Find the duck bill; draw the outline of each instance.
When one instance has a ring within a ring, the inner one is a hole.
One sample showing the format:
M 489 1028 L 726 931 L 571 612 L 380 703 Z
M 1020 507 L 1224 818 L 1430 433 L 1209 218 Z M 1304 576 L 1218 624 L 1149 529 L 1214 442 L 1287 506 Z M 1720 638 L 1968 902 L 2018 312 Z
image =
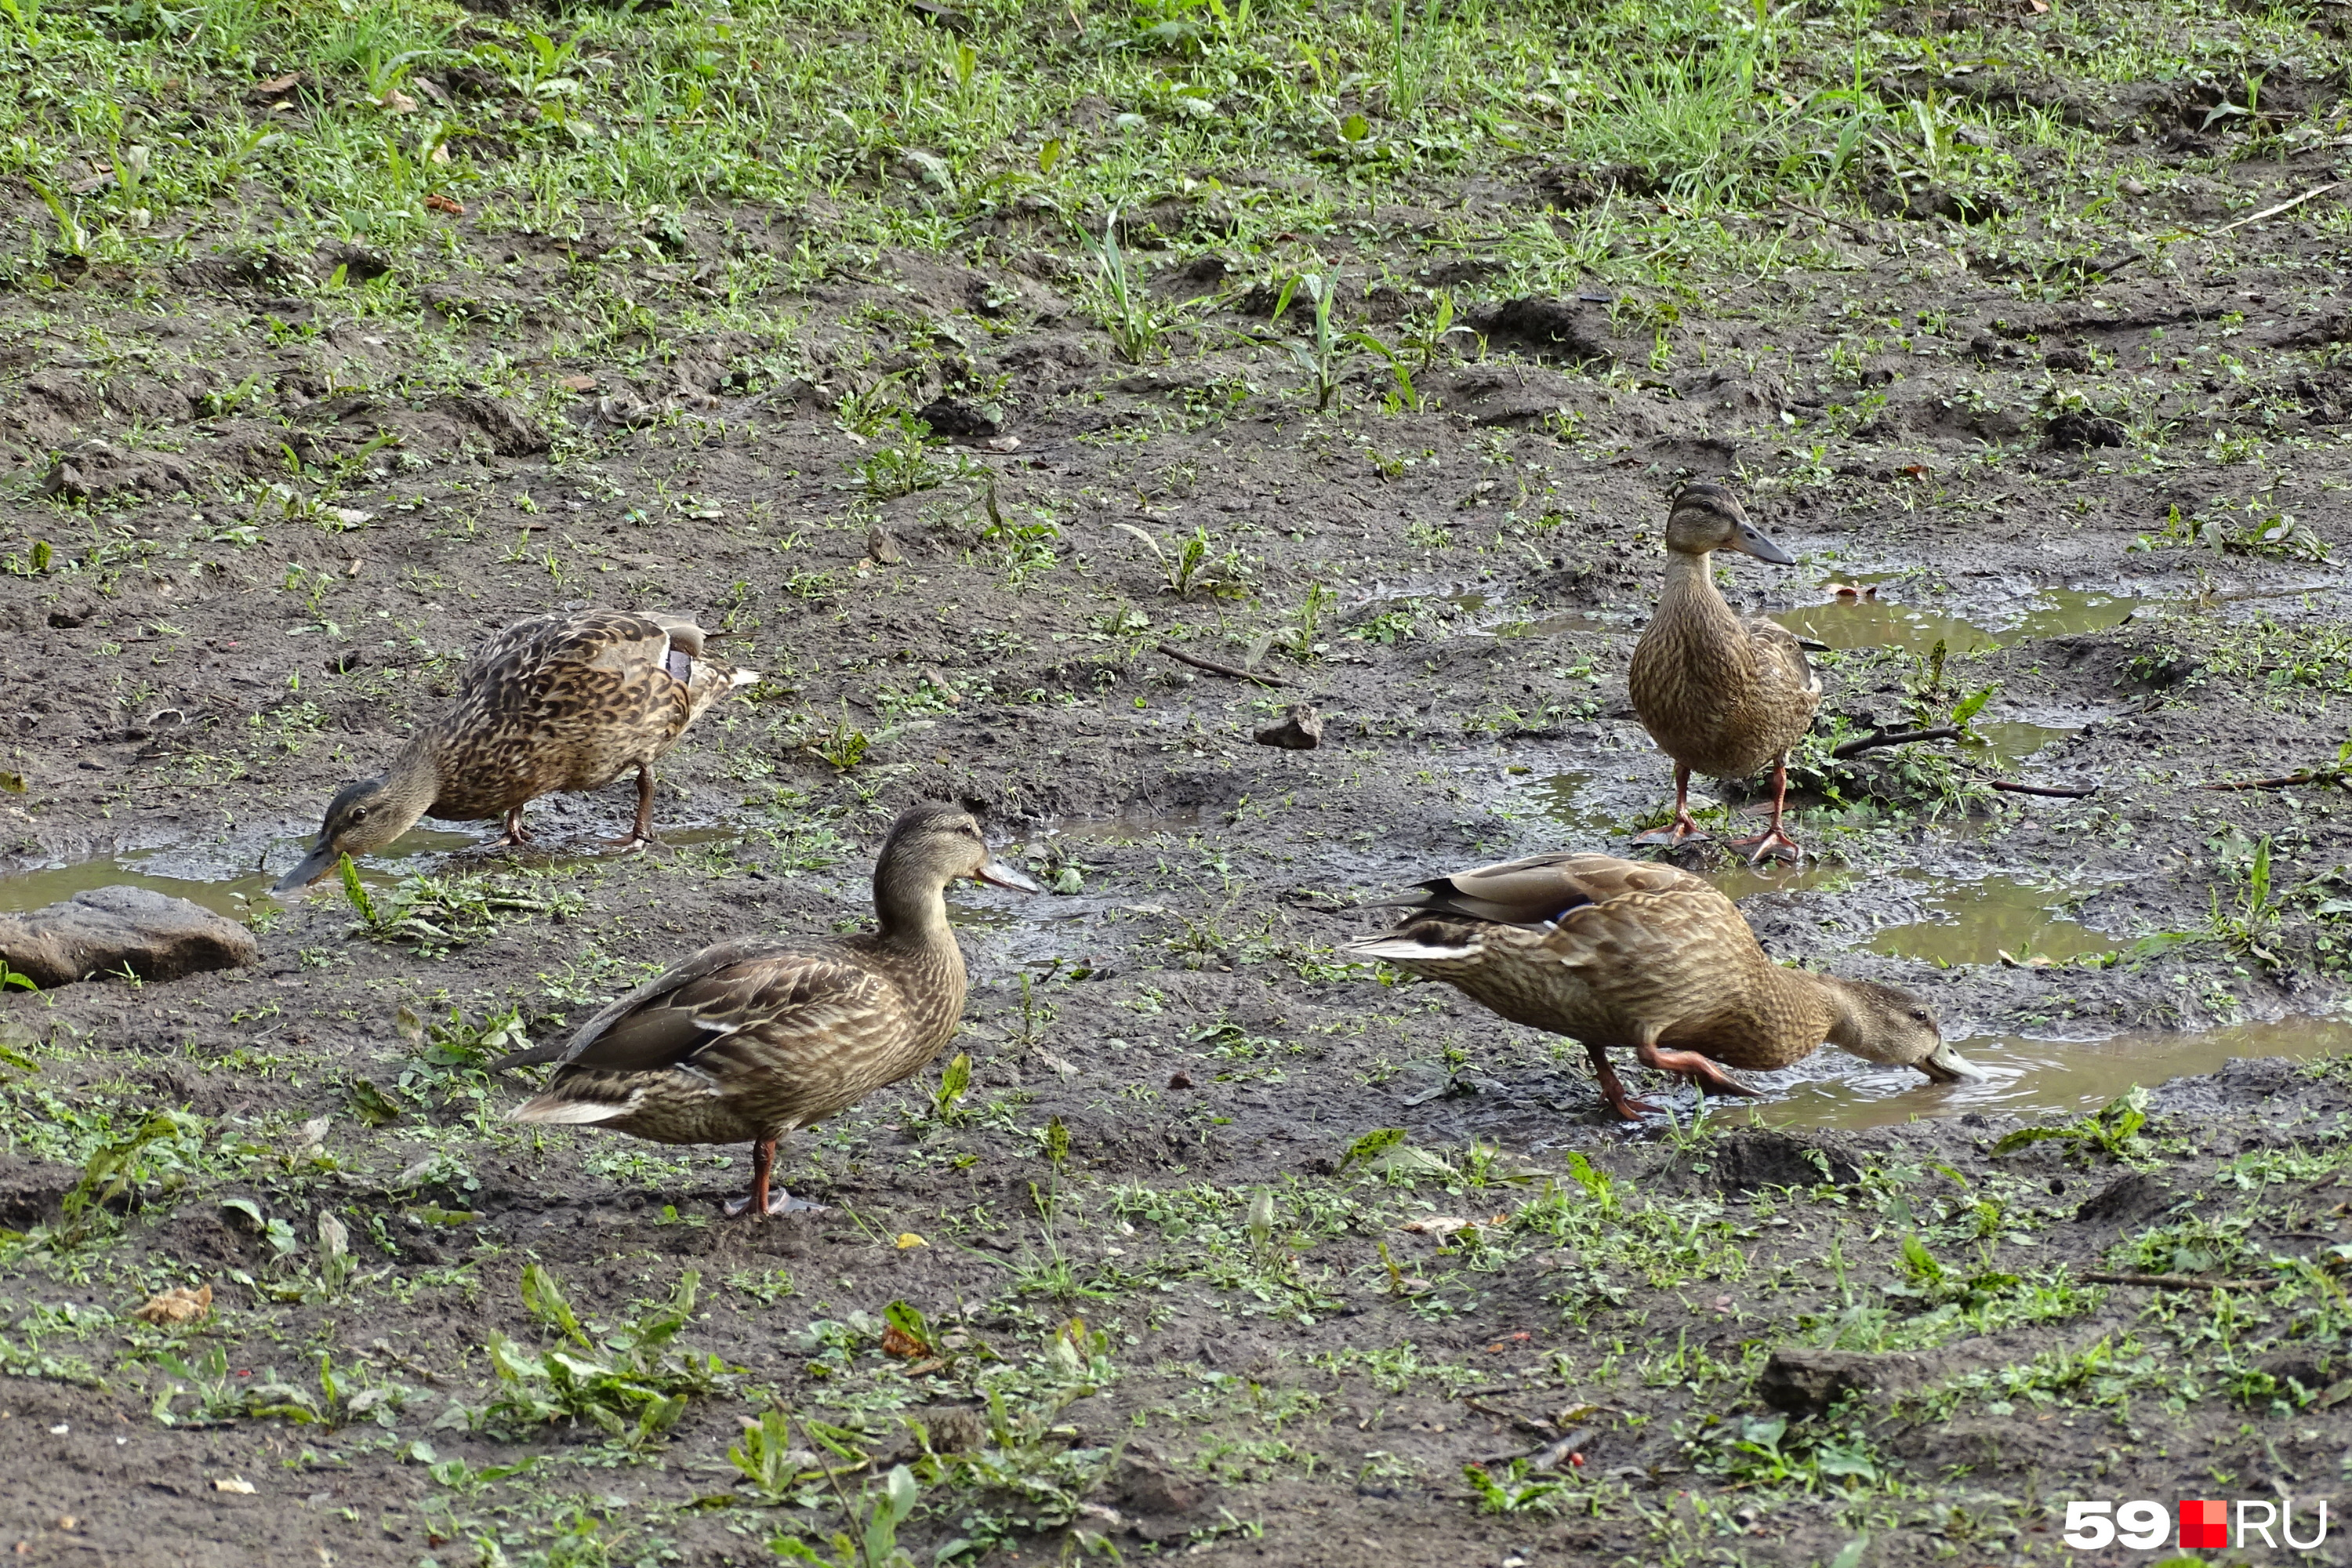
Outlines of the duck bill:
M 1030 877 L 997 859 L 992 858 L 973 873 L 975 879 L 993 886 L 1032 893 L 1042 893 L 1046 890 Z
M 1934 1053 L 1915 1065 L 1930 1079 L 1937 1082 L 1981 1081 L 1988 1077 L 1984 1070 L 1969 1062 L 1958 1055 L 1948 1043 L 1940 1043 Z
M 273 896 L 282 896 L 314 883 L 335 868 L 341 858 L 341 851 L 332 846 L 323 845 L 315 848 L 270 889 Z
M 1749 523 L 1743 522 L 1738 525 L 1731 548 L 1768 563 L 1783 565 L 1797 564 L 1796 557 Z

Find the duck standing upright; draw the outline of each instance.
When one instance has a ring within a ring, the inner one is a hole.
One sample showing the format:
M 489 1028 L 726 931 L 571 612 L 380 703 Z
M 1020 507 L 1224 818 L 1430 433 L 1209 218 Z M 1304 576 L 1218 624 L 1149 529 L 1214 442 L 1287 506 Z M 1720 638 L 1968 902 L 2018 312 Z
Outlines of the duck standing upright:
M 634 767 L 638 776 L 634 829 L 614 846 L 634 850 L 653 839 L 654 763 L 717 700 L 760 679 L 759 673 L 705 657 L 703 631 L 691 621 L 665 615 L 593 609 L 530 618 L 509 626 L 469 659 L 455 700 L 435 722 L 404 746 L 382 773 L 347 784 L 331 802 L 313 849 L 271 889 L 281 894 L 318 880 L 346 854 L 358 855 L 389 845 L 425 816 L 453 821 L 504 817 L 503 845 L 523 844 L 522 807 L 544 793 L 600 789 Z
M 1828 1042 L 1874 1063 L 1913 1066 L 1938 1082 L 1981 1075 L 1942 1041 L 1932 1011 L 1900 989 L 1779 966 L 1767 957 L 1735 905 L 1706 879 L 1671 866 L 1572 852 L 1493 865 L 1424 881 L 1415 892 L 1385 903 L 1412 910 L 1395 931 L 1350 942 L 1348 952 L 1451 984 L 1508 1020 L 1576 1039 L 1586 1047 L 1609 1107 L 1627 1121 L 1656 1108 L 1629 1098 L 1604 1054 L 1611 1047 L 1632 1047 L 1643 1066 L 1677 1074 L 1720 1093 L 1752 1095 L 1723 1065 L 1763 1071 L 1792 1065 Z
M 1737 616 L 1712 581 L 1711 552 L 1731 549 L 1776 564 L 1793 564 L 1795 558 L 1753 526 L 1735 495 L 1720 486 L 1700 483 L 1685 487 L 1672 502 L 1665 537 L 1669 558 L 1660 602 L 1633 656 L 1628 673 L 1629 696 L 1644 728 L 1675 763 L 1675 811 L 1671 826 L 1639 836 L 1633 842 L 1675 845 L 1702 835 L 1689 815 L 1686 794 L 1693 772 L 1727 779 L 1748 778 L 1771 764 L 1774 792 L 1769 824 L 1765 833 L 1732 843 L 1756 861 L 1772 856 L 1796 859 L 1802 853 L 1782 829 L 1788 752 L 1809 729 L 1822 689 L 1796 636 L 1767 618 Z
M 1042 891 L 1028 877 L 993 859 L 972 816 L 953 803 L 928 802 L 902 813 L 885 839 L 872 879 L 879 928 L 873 933 L 802 942 L 739 942 L 714 945 L 597 1013 L 570 1042 L 544 1091 L 509 1113 L 520 1122 L 604 1126 L 648 1141 L 670 1143 L 750 1142 L 753 1158 L 752 1192 L 725 1211 L 759 1216 L 801 1205 L 771 1182 L 777 1144 L 782 1136 L 845 1110 L 873 1091 L 920 1070 L 942 1052 L 961 1017 L 967 989 L 964 963 L 947 918 L 943 891 L 950 881 L 965 877 L 1030 892 Z

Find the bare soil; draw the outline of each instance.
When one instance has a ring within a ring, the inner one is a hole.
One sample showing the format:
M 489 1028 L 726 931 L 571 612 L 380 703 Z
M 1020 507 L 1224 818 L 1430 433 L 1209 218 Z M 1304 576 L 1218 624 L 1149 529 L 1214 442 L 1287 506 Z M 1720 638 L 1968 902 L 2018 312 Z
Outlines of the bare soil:
M 1419 251 L 1409 207 L 1358 225 L 1349 268 L 1451 279 L 1486 345 L 1418 378 L 1433 411 L 1381 412 L 1390 379 L 1363 360 L 1316 416 L 1263 302 L 1230 295 L 1172 362 L 1122 364 L 1014 227 L 977 268 L 895 252 L 793 299 L 802 374 L 726 333 L 677 339 L 661 363 L 551 366 L 594 384 L 541 407 L 484 391 L 414 405 L 396 390 L 412 338 L 262 272 L 205 260 L 4 297 L 0 619 L 11 772 L 0 821 L 20 868 L 168 846 L 231 875 L 288 864 L 327 797 L 436 710 L 465 650 L 517 616 L 586 603 L 691 612 L 768 681 L 702 726 L 662 767 L 661 822 L 713 831 L 632 859 L 424 858 L 443 938 L 369 929 L 332 888 L 256 922 L 260 965 L 163 984 L 109 980 L 0 998 L 11 1137 L 0 1162 L 0 1451 L 15 1476 L 0 1540 L 33 1563 L 744 1563 L 840 1522 L 824 1482 L 764 1504 L 726 1455 L 769 1404 L 840 1429 L 852 1491 L 903 1459 L 925 1488 L 905 1541 L 1027 1564 L 1097 1549 L 1303 1564 L 2147 1562 L 2056 1544 L 2065 1500 L 2294 1496 L 2347 1512 L 2344 1076 L 2258 1060 L 2158 1090 L 2147 1126 L 1992 1151 L 2018 1120 L 1973 1116 L 1866 1131 L 1746 1128 L 1737 1111 L 1630 1131 L 1609 1123 L 1576 1051 L 1338 959 L 1359 898 L 1457 866 L 1551 847 L 1622 848 L 1670 787 L 1623 695 L 1674 484 L 1724 479 L 1805 567 L 1730 566 L 1737 602 L 1789 611 L 1871 577 L 1885 600 L 2011 629 L 2052 589 L 2139 600 L 2124 623 L 1930 659 L 1899 649 L 1826 655 L 1825 724 L 1898 726 L 1998 685 L 1982 714 L 2071 731 L 2015 762 L 1962 745 L 1881 750 L 1807 776 L 1798 831 L 1842 879 L 1749 895 L 1743 908 L 1777 956 L 1912 987 L 1979 1035 L 2097 1034 L 2326 1013 L 2342 1000 L 2342 594 L 2352 406 L 2343 227 L 2290 215 L 2226 266 L 2191 244 L 2042 302 L 1946 216 L 1784 222 L 1850 265 L 1760 276 L 1665 320 L 1600 301 L 1480 297 L 1478 257 Z M 478 1069 L 480 1023 L 509 1010 L 534 1040 L 706 942 L 857 921 L 873 845 L 899 805 L 961 797 L 1064 892 L 961 895 L 973 1089 L 943 1118 L 926 1074 L 794 1147 L 790 1184 L 833 1212 L 753 1225 L 717 1220 L 745 1159 L 498 1123 L 525 1084 Z M 698 1277 L 682 1351 L 717 1357 L 673 1426 L 632 1446 L 586 1420 L 498 1415 L 497 1335 L 535 1356 L 563 1342 L 520 1294 L 536 1263 L 604 1340 Z M 2084 891 L 2070 912 L 2115 945 L 2092 962 L 1937 964 L 1862 947 L 1941 887 L 1994 875 Z M 430 331 L 528 364 L 548 333 L 538 281 L 633 237 L 508 235 L 505 276 L 407 279 L 448 296 Z M 855 399 L 887 371 L 920 403 L 988 404 L 905 496 L 878 496 Z M 1923 1354 L 1927 1375 L 1769 1428 L 1757 1378 L 1784 1346 Z M 2197 204 L 2134 220 L 2187 229 L 2344 173 L 2326 148 L 2200 174 Z M 766 214 L 697 211 L 646 286 L 727 247 L 790 247 Z M 1429 195 L 1525 222 L 1559 195 L 1526 172 Z M 611 833 L 629 809 L 625 787 L 533 808 L 558 840 Z M 2133 378 L 2163 383 L 2153 438 L 2084 422 Z M 175 1329 L 131 1316 L 156 1290 L 207 1284 L 211 1316 Z M 1252 743 L 1298 700 L 1326 717 L 1319 751 Z M 1181 598 L 1139 529 L 1171 552 L 1204 530 L 1211 562 Z M 1346 1152 L 1382 1127 L 1430 1158 L 1370 1175 Z M 936 1341 L 912 1358 L 884 1350 L 888 1305 L 917 1308 Z M 1561 1489 L 1484 1508 L 1464 1466 Z M 2089 1283 L 2098 1272 L 2254 1281 L 2242 1290 Z M 1888 323 L 1868 363 L 1832 362 L 1856 315 Z M 1262 688 L 1169 658 L 1249 659 Z M 2317 782 L 2224 793 L 2199 786 L 2314 771 Z M 208 418 L 199 398 L 251 381 L 259 395 Z M 1356 289 L 1342 319 L 1380 323 L 1382 298 Z M 338 1279 L 321 1218 L 351 1237 Z

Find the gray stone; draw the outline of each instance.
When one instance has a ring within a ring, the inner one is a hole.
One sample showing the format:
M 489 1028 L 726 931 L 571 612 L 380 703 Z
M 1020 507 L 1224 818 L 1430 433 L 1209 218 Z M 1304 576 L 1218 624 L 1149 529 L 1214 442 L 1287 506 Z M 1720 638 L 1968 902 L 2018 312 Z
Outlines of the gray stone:
M 1319 746 L 1323 732 L 1323 721 L 1318 710 L 1310 705 L 1298 702 L 1288 709 L 1282 721 L 1258 730 L 1254 737 L 1258 744 L 1290 750 L 1313 750 Z
M 1788 1347 L 1774 1351 L 1758 1382 L 1757 1394 L 1767 1405 L 1790 1414 L 1818 1412 L 1847 1393 L 1874 1394 L 1916 1388 L 1936 1377 L 1938 1368 L 1928 1358 L 1905 1352 L 1879 1354 Z
M 206 971 L 255 963 L 258 947 L 245 927 L 190 901 L 134 886 L 113 886 L 79 892 L 69 900 L 19 915 L 0 916 L 0 959 L 44 989 L 127 968 L 143 980 L 164 981 Z

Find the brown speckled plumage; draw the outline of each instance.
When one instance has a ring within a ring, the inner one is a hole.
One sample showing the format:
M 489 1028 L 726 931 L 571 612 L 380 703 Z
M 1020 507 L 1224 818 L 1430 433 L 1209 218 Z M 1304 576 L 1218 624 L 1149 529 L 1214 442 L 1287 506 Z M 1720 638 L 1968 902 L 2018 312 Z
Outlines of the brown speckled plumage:
M 703 657 L 703 633 L 693 622 L 667 616 L 604 610 L 530 618 L 508 627 L 469 660 L 454 702 L 414 744 L 430 754 L 440 785 L 427 816 L 454 821 L 497 817 L 546 793 L 596 790 L 669 751 L 700 714 L 738 683 L 735 668 Z
M 1764 1071 L 1788 1066 L 1810 1055 L 1826 1040 L 1873 1061 L 1919 1065 L 1934 1078 L 1966 1070 L 1939 1041 L 1932 1014 L 1901 991 L 1778 966 L 1766 956 L 1734 904 L 1705 879 L 1674 867 L 1592 854 L 1560 854 L 1485 867 L 1422 883 L 1419 892 L 1393 901 L 1416 910 L 1394 931 L 1356 942 L 1350 951 L 1452 984 L 1508 1020 L 1578 1039 L 1588 1047 L 1612 1108 L 1630 1119 L 1641 1106 L 1625 1099 L 1603 1054 L 1609 1047 L 1633 1047 L 1644 1064 L 1685 1074 L 1723 1092 L 1747 1092 L 1712 1064 Z
M 1658 608 L 1637 645 L 1627 672 L 1632 706 L 1653 738 L 1677 765 L 1677 822 L 1668 842 L 1694 835 L 1684 803 L 1689 773 L 1738 780 L 1780 763 L 1807 731 L 1821 698 L 1821 685 L 1793 633 L 1764 617 L 1741 618 L 1732 611 L 1713 582 L 1712 551 L 1731 549 L 1783 563 L 1791 559 L 1750 525 L 1735 497 L 1719 486 L 1689 486 L 1675 498 L 1667 529 L 1668 563 Z M 1769 849 L 1780 845 L 1778 778 L 1772 830 L 1755 842 Z
M 802 942 L 739 942 L 714 945 L 602 1010 L 575 1035 L 544 1091 L 511 1113 L 520 1121 L 599 1125 L 660 1143 L 749 1142 L 754 1144 L 754 1213 L 769 1213 L 768 1174 L 776 1139 L 846 1109 L 871 1092 L 922 1069 L 940 1054 L 954 1033 L 966 995 L 966 969 L 947 919 L 942 889 L 951 879 L 971 877 L 1034 889 L 1025 878 L 991 860 L 975 822 L 959 805 L 929 802 L 901 816 L 885 843 L 873 878 L 879 929 L 873 933 Z
M 639 777 L 634 831 L 621 843 L 635 847 L 651 838 L 654 763 L 714 701 L 758 675 L 704 656 L 704 633 L 691 621 L 664 615 L 593 609 L 528 619 L 507 627 L 467 661 L 453 702 L 396 754 L 383 773 L 349 784 L 331 801 L 313 851 L 278 883 L 280 892 L 316 880 L 346 854 L 358 855 L 390 844 L 425 815 L 449 821 L 504 817 L 507 842 L 521 842 L 523 805 L 545 793 L 597 790 L 633 769 Z

